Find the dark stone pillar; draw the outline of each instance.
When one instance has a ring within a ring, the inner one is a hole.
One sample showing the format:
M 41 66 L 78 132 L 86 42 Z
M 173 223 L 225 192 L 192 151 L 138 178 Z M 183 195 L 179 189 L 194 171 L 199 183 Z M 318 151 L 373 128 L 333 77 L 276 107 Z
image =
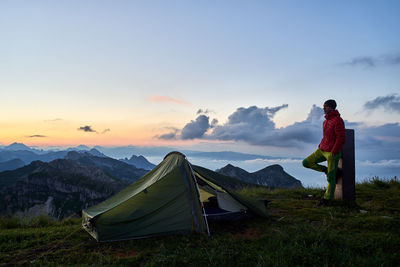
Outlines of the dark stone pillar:
M 341 171 L 341 175 L 337 175 L 337 180 L 334 198 L 336 199 L 349 200 L 354 201 L 356 197 L 355 190 L 355 157 L 354 134 L 354 129 L 346 129 L 346 141 L 343 147 L 342 152 L 342 157 L 339 162 L 338 167 Z

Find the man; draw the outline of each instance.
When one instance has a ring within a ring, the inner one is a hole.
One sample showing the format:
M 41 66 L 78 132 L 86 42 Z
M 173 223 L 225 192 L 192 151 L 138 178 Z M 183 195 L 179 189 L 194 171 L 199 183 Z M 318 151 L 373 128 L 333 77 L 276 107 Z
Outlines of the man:
M 316 151 L 303 160 L 303 167 L 310 168 L 325 173 L 327 177 L 328 185 L 327 189 L 324 195 L 324 199 L 333 199 L 336 185 L 336 178 L 338 162 L 342 154 L 342 147 L 345 142 L 345 129 L 344 122 L 336 108 L 336 100 L 326 100 L 323 106 L 324 113 L 326 119 L 323 123 L 323 137 Z M 327 160 L 327 167 L 319 164 L 317 164 Z

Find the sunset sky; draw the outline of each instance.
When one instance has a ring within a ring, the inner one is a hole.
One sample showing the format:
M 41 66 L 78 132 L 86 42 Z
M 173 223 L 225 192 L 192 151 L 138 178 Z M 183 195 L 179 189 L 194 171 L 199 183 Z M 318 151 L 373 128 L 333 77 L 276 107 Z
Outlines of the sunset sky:
M 332 98 L 338 102 L 338 108 L 348 127 L 356 129 L 356 137 L 360 138 L 359 149 L 381 155 L 371 160 L 400 160 L 395 156 L 400 150 L 400 1 L 169 1 L 16 1 L 0 1 L 0 145 L 20 142 L 33 146 L 73 146 L 78 144 L 109 146 L 136 145 L 155 146 L 164 145 L 194 148 L 206 151 L 230 150 L 250 153 L 307 155 L 317 146 L 321 137 L 322 118 L 321 107 L 325 100 Z

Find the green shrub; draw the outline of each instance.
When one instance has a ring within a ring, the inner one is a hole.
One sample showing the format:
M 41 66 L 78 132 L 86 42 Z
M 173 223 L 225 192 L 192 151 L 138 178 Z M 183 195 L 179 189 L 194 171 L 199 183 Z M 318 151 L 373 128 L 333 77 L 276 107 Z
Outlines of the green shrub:
M 56 219 L 53 218 L 48 215 L 40 215 L 36 217 L 33 217 L 29 223 L 29 226 L 34 227 L 44 227 L 52 225 L 57 224 L 57 223 Z
M 14 215 L 12 216 L 5 216 L 1 218 L 0 219 L 0 229 L 26 228 L 29 227 L 29 228 L 34 227 L 32 228 L 39 227 L 45 227 L 58 224 L 60 223 L 55 219 L 50 216 L 46 215 L 41 215 L 33 217 L 30 217 L 26 215 L 22 216 Z
M 0 229 L 10 229 L 22 227 L 21 220 L 21 219 L 15 216 L 5 216 L 0 218 Z
M 364 182 L 358 183 L 356 185 L 356 189 L 360 189 L 364 187 L 372 189 L 388 189 L 394 187 L 400 187 L 400 182 L 396 176 L 392 178 L 381 178 L 377 176 L 373 176 L 375 177 L 368 178 L 363 181 Z

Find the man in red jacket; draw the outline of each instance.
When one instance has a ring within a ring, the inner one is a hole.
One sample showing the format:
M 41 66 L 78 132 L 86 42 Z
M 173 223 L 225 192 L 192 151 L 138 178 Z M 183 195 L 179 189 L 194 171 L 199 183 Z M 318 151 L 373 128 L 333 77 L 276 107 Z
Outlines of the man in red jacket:
M 336 100 L 328 100 L 324 102 L 323 108 L 326 120 L 323 123 L 323 137 L 316 151 L 303 160 L 303 165 L 304 167 L 313 169 L 317 171 L 324 172 L 327 176 L 328 186 L 324 196 L 325 199 L 333 199 L 336 185 L 336 177 L 338 162 L 342 154 L 342 147 L 345 142 L 345 129 L 344 122 L 336 108 Z M 327 160 L 327 167 L 319 164 L 317 164 Z

